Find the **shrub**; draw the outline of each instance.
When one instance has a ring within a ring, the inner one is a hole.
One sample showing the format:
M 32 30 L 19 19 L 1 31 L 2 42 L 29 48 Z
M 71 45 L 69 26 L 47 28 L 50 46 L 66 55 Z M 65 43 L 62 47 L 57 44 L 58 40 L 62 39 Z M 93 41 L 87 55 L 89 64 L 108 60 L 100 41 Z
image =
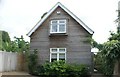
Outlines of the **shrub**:
M 36 74 L 36 70 L 38 65 L 37 64 L 38 57 L 37 54 L 37 49 L 34 49 L 33 53 L 28 56 L 28 65 L 29 73 L 32 74 Z
M 78 76 L 76 77 L 82 76 L 83 77 L 87 77 L 89 70 L 88 72 L 88 67 L 85 65 L 81 65 L 83 64 L 79 65 L 68 65 L 66 72 L 67 72 L 68 76 L 76 76 L 74 77 Z
M 66 65 L 64 61 L 55 61 L 51 63 L 45 63 L 47 64 L 43 65 L 45 72 L 44 74 L 47 75 L 51 75 L 54 76 L 52 75 L 56 76 L 57 75 L 58 76 L 65 75 L 67 67 L 67 63 Z
M 67 77 L 72 77 L 70 76 L 79 77 L 87 77 L 88 73 L 88 71 L 87 66 L 83 65 L 71 65 L 67 64 L 63 61 L 55 61 L 50 63 L 46 63 L 43 65 L 36 66 L 38 67 L 34 70 L 34 75 L 45 76 L 50 76 L 55 77 L 53 76 L 58 77 L 64 77 L 62 76 Z
M 105 74 L 103 75 L 108 75 L 109 77 L 112 76 L 114 67 L 114 66 L 113 62 L 114 64 L 113 60 L 108 59 L 110 60 L 106 60 L 106 59 L 102 54 L 100 51 L 98 54 L 97 52 L 97 56 L 96 54 L 94 60 L 95 64 L 95 68 L 96 68 L 98 72 Z

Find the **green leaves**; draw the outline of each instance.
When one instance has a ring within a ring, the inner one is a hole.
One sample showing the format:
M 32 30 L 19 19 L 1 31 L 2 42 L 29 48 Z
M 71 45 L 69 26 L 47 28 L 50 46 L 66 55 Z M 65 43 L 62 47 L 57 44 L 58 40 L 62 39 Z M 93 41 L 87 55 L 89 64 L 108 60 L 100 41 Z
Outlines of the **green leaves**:
M 49 63 L 50 62 L 43 64 L 45 65 L 40 65 L 36 67 L 38 68 L 35 67 L 36 65 L 37 64 L 33 65 L 32 66 L 30 70 L 31 72 L 32 70 L 31 74 L 43 76 L 56 77 L 72 77 L 70 76 L 79 77 L 87 77 L 88 73 L 88 67 L 85 65 L 75 65 L 71 64 L 73 65 L 67 64 L 63 61 L 59 60 L 61 61 L 56 61 Z
M 105 75 L 109 75 L 113 74 L 113 70 L 115 61 L 119 59 L 120 59 L 120 42 L 117 40 L 110 40 L 112 41 L 108 41 L 103 44 L 103 48 L 102 48 L 100 53 L 99 51 L 99 55 L 98 53 L 96 58 L 97 60 L 95 61 L 99 61 L 101 65 L 98 67 L 97 66 L 98 70 L 99 70 L 105 74 Z
M 12 48 L 11 51 L 15 52 L 19 52 L 28 51 L 29 49 L 29 42 L 26 42 L 23 37 L 24 36 L 19 37 L 21 38 L 15 37 L 15 40 L 11 42 L 12 44 L 11 43 Z
M 103 49 L 101 51 L 106 58 L 108 57 L 109 58 L 113 60 L 118 60 L 116 59 L 120 58 L 120 42 L 117 40 L 111 40 L 113 41 L 109 41 L 103 44 Z
M 4 31 L 0 31 L 0 50 L 4 50 L 9 51 L 10 49 L 10 43 L 11 41 L 8 33 Z
M 33 53 L 28 56 L 28 65 L 29 71 L 31 74 L 36 73 L 37 64 L 38 62 L 37 63 L 38 58 L 37 54 L 38 50 L 36 49 L 34 49 Z
M 15 40 L 13 41 L 11 41 L 8 33 L 4 31 L 0 31 L 0 50 L 4 50 L 8 52 L 12 51 L 13 52 L 19 52 L 28 51 L 29 49 L 29 42 L 26 42 L 23 37 L 24 36 L 19 37 L 21 38 L 15 37 Z

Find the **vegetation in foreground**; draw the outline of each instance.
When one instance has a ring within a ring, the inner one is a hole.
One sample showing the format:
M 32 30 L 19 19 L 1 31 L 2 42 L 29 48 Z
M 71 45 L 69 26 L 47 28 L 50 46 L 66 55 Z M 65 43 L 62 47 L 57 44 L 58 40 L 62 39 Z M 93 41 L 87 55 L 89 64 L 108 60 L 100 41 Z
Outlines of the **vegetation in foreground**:
M 41 76 L 45 76 L 60 77 L 64 77 L 62 76 L 67 77 L 72 77 L 70 76 L 79 77 L 88 77 L 89 73 L 88 74 L 89 70 L 88 67 L 85 65 L 71 65 L 64 62 L 66 61 L 60 61 L 62 60 L 58 61 L 56 61 L 49 63 L 51 62 L 47 62 L 43 65 L 38 65 L 37 60 L 38 59 L 37 56 L 37 50 L 34 50 L 34 53 L 29 55 L 29 64 L 28 62 L 29 66 L 29 73 L 33 75 Z
M 108 41 L 102 44 L 98 44 L 98 43 L 94 41 L 93 46 L 99 49 L 100 53 L 99 51 L 97 55 L 95 55 L 95 60 L 94 58 L 95 64 L 95 68 L 100 72 L 110 77 L 110 76 L 115 75 L 116 75 L 120 74 L 120 70 L 119 72 L 120 68 L 119 69 L 120 64 L 120 30 L 118 29 L 116 33 L 112 33 L 112 31 L 110 35 L 111 35 L 108 39 Z

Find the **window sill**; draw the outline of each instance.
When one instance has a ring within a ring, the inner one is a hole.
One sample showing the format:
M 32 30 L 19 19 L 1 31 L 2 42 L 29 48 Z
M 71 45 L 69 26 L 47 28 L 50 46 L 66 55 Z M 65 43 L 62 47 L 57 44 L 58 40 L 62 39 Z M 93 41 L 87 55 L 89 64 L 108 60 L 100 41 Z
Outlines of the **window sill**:
M 68 36 L 68 34 L 66 33 L 50 33 L 49 36 Z

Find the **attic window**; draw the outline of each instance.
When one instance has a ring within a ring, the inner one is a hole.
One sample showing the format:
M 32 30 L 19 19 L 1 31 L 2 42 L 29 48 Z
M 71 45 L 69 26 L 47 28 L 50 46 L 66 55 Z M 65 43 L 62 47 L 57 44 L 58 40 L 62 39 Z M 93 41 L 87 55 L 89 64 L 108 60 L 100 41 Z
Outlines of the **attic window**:
M 66 20 L 64 19 L 62 20 L 51 20 L 50 31 L 51 35 L 53 33 L 66 33 Z

